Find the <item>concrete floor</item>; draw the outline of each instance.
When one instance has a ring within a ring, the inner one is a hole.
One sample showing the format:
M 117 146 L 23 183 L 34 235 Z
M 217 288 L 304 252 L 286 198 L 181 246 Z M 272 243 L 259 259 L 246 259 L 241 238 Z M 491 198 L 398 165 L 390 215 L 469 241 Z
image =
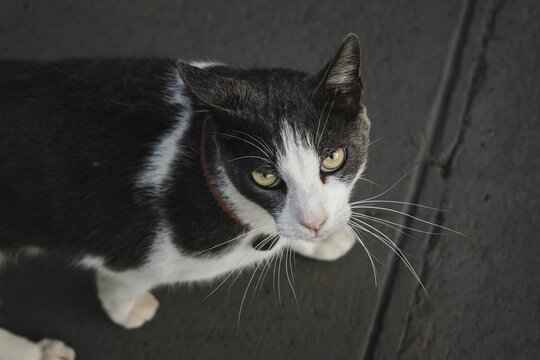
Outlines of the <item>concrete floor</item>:
M 160 359 L 540 359 L 540 237 L 540 87 L 539 4 L 533 0 L 468 0 L 385 2 L 376 0 L 311 2 L 303 0 L 287 6 L 271 1 L 189 1 L 185 0 L 56 2 L 4 0 L 0 5 L 0 58 L 46 59 L 105 56 L 164 56 L 188 59 L 215 59 L 239 66 L 283 66 L 314 71 L 330 57 L 344 35 L 353 31 L 362 38 L 363 76 L 374 138 L 367 177 L 383 187 L 360 182 L 355 196 L 359 199 L 380 192 L 410 170 L 416 169 L 385 196 L 389 199 L 414 202 L 449 210 L 443 213 L 404 206 L 396 209 L 462 232 L 467 236 L 417 234 L 386 231 L 407 253 L 426 288 L 426 293 L 392 252 L 373 242 L 367 243 L 381 262 L 377 264 L 381 283 L 375 288 L 370 263 L 359 245 L 337 263 L 321 263 L 297 257 L 295 271 L 296 306 L 282 266 L 279 286 L 269 275 L 259 294 L 246 304 L 238 327 L 238 315 L 242 296 L 251 274 L 244 274 L 232 287 L 225 286 L 204 301 L 212 286 L 157 290 L 162 305 L 155 319 L 140 330 L 126 331 L 113 325 L 99 307 L 91 274 L 68 268 L 56 259 L 25 261 L 0 273 L 0 325 L 30 338 L 53 337 L 67 341 L 83 360 Z M 373 215 L 429 231 L 431 227 L 382 212 Z

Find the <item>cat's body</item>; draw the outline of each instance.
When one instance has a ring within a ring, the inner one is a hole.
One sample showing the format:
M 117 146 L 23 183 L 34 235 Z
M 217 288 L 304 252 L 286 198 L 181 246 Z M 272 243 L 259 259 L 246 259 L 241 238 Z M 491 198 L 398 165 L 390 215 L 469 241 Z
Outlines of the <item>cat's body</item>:
M 347 200 L 366 163 L 369 123 L 360 101 L 359 50 L 356 36 L 346 37 L 336 57 L 319 73 L 314 75 L 288 70 L 239 70 L 216 64 L 189 64 L 160 59 L 132 60 L 80 60 L 49 63 L 0 62 L 0 258 L 29 248 L 63 254 L 74 263 L 96 269 L 99 296 L 110 319 L 127 328 L 139 327 L 152 318 L 159 304 L 149 292 L 156 285 L 211 280 L 268 259 L 287 247 L 307 256 L 328 260 L 340 257 L 355 243 L 346 226 L 351 212 Z M 0 360 L 73 357 L 70 350 L 58 342 L 32 343 L 0 329 Z

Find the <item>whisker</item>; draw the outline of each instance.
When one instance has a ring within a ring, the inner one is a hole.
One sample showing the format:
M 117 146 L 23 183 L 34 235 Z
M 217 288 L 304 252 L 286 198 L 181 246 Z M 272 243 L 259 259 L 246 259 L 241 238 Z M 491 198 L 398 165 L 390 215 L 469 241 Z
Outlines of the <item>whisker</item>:
M 406 205 L 433 210 L 435 211 L 448 212 L 448 210 L 441 209 L 423 205 L 409 202 L 396 201 L 392 200 L 359 200 L 361 201 L 357 201 L 350 203 L 350 205 L 367 204 L 388 203 Z
M 363 247 L 366 253 L 371 264 L 374 278 L 375 287 L 379 286 L 378 285 L 379 279 L 378 275 L 373 259 L 371 252 L 369 251 L 359 235 L 348 225 L 347 229 Z
M 246 143 L 251 145 L 257 149 L 268 158 L 268 159 L 271 163 L 270 156 L 270 154 L 258 145 L 257 145 L 250 141 L 235 135 L 220 132 L 216 132 L 216 134 L 231 137 L 229 138 L 234 138 L 245 142 Z
M 371 146 L 379 141 L 384 137 L 382 136 L 372 141 L 369 141 L 371 142 L 367 145 L 370 146 Z
M 384 233 L 370 224 L 366 223 L 359 219 L 355 219 L 352 223 L 358 226 L 363 230 L 370 233 L 370 234 L 374 236 L 379 236 L 375 234 L 371 234 L 370 230 L 364 228 L 363 226 L 367 226 L 368 227 L 377 233 L 381 236 L 385 238 L 383 239 L 377 237 L 378 239 L 384 243 L 392 244 L 391 245 L 392 247 L 398 249 L 404 256 L 407 255 L 411 255 L 406 252 L 402 250 Z
M 271 154 L 272 154 L 273 151 L 272 150 L 264 140 L 265 139 L 259 138 L 257 138 L 252 135 L 247 133 L 243 131 L 235 130 L 229 130 L 232 132 L 243 134 L 249 137 L 255 141 Z
M 332 99 L 332 102 L 330 108 L 330 109 L 327 116 L 324 124 L 320 135 L 317 141 L 317 146 L 319 145 L 322 138 L 323 137 L 326 126 L 331 113 L 334 105 L 335 95 L 334 96 Z
M 238 239 L 246 236 L 261 229 L 273 226 L 274 225 L 264 225 L 251 230 L 247 232 L 237 236 L 231 239 L 217 245 L 211 247 L 202 251 L 196 253 L 191 256 L 197 256 L 205 253 L 216 248 L 226 245 L 226 244 Z
M 260 287 L 258 292 L 259 294 L 262 289 L 263 283 L 265 278 L 268 271 L 271 266 L 272 261 L 276 256 L 279 253 L 277 252 L 273 254 L 272 255 L 270 259 L 264 259 L 264 265 L 256 285 L 253 291 L 252 295 L 250 299 L 250 304 L 253 299 L 255 295 L 260 283 Z M 271 246 L 272 248 L 279 239 L 279 235 L 275 234 L 274 235 Z
M 277 254 L 274 260 L 273 271 L 272 280 L 273 290 L 274 300 L 277 306 L 278 302 L 276 290 L 276 266 L 278 262 L 278 256 Z
M 318 119 L 317 128 L 315 134 L 315 139 L 313 139 L 317 142 L 318 137 L 319 137 L 320 121 L 324 114 L 324 112 L 329 101 L 330 101 L 330 97 L 327 97 L 327 98 L 324 105 L 321 113 L 319 117 L 318 115 Z
M 383 219 L 374 218 L 372 219 L 359 216 L 353 216 L 356 215 L 361 215 L 359 214 L 355 214 L 351 216 L 357 220 L 361 220 L 362 219 L 368 221 L 373 221 L 382 225 L 384 225 L 400 233 L 409 238 L 416 240 L 421 240 L 416 237 L 409 233 L 408 233 L 398 227 L 401 227 L 405 229 L 406 227 L 400 224 L 396 224 L 396 227 L 393 226 L 382 222 L 377 221 L 377 220 L 381 220 Z M 412 228 L 409 230 L 417 230 Z M 433 235 L 439 235 L 434 233 Z
M 261 263 L 258 263 L 250 278 L 242 297 L 242 298 L 238 314 L 237 323 L 237 328 L 239 331 L 242 311 L 243 305 L 250 286 L 256 273 L 259 268 Z
M 204 298 L 199 302 L 197 306 L 199 305 L 207 299 L 219 289 L 231 276 L 237 272 L 238 272 L 237 278 L 241 272 L 246 268 L 246 266 L 250 264 L 256 253 L 257 252 L 253 252 L 253 253 L 247 255 L 241 262 L 246 262 L 241 268 L 240 270 L 232 271 L 225 277 L 223 281 L 221 281 L 217 287 Z M 258 247 L 261 247 L 267 244 L 263 241 L 254 248 L 258 251 Z
M 360 206 L 356 205 L 358 206 L 354 206 L 351 208 L 370 209 L 387 211 L 399 214 L 413 219 L 431 226 L 443 229 L 459 235 L 464 236 L 464 234 L 441 225 L 424 220 L 417 217 L 398 210 L 387 208 L 372 206 Z
M 259 287 L 260 284 L 262 289 L 262 282 L 263 276 L 267 271 L 267 270 L 269 267 L 270 261 L 269 261 L 265 259 L 264 262 L 263 268 L 260 274 L 256 284 L 253 291 L 252 295 L 250 299 L 250 304 L 253 299 L 256 293 L 260 293 L 261 289 L 260 290 Z M 273 257 L 275 254 L 271 256 Z M 256 290 L 258 290 L 259 288 L 259 291 Z
M 220 132 L 216 132 L 216 134 L 229 137 L 232 138 L 237 139 L 251 145 L 257 149 L 266 156 L 268 156 L 268 158 L 270 154 L 263 148 L 260 146 L 248 140 L 238 136 L 226 133 Z
M 388 236 L 372 226 L 357 219 L 360 223 L 353 222 L 358 230 L 367 232 L 369 234 L 378 239 L 395 253 L 402 261 L 427 294 L 427 291 L 419 276 L 416 272 L 407 258 L 401 249 L 393 242 L 392 242 Z M 379 235 L 365 228 L 364 225 L 370 228 L 380 234 Z
M 360 180 L 365 181 L 369 183 L 378 187 L 380 187 L 382 186 L 377 183 L 362 176 L 361 176 L 357 179 Z
M 289 260 L 290 260 L 290 266 L 292 278 L 293 286 L 295 285 L 295 280 L 293 263 L 294 260 L 294 266 L 296 263 L 296 259 L 295 261 L 296 255 L 296 254 L 291 248 Z
M 274 253 L 270 259 L 268 260 L 265 268 L 263 277 L 259 289 L 258 293 L 259 295 L 262 290 L 263 284 L 270 269 L 274 260 L 276 257 L 277 253 Z
M 375 217 L 363 214 L 353 213 L 351 216 L 373 221 L 389 227 L 405 235 L 409 235 L 400 229 L 405 229 L 424 234 L 433 235 L 438 235 L 442 236 L 451 234 L 447 233 L 439 233 L 427 231 L 422 230 L 410 227 L 397 223 L 388 220 Z
M 261 241 L 261 242 L 254 247 L 255 250 L 259 250 L 262 248 L 272 240 L 275 235 L 276 234 L 271 234 L 267 236 Z M 235 283 L 240 276 L 243 269 L 242 267 L 242 270 L 238 272 L 237 276 L 233 279 L 231 286 Z
M 248 158 L 253 158 L 261 160 L 273 165 L 274 165 L 274 163 L 267 159 L 259 156 L 251 155 L 246 155 L 248 156 L 243 156 L 237 157 L 227 161 L 227 163 L 236 161 Z
M 277 279 L 277 283 L 279 306 L 283 312 L 283 309 L 281 295 L 281 288 L 280 284 L 281 272 L 281 267 L 283 255 L 284 252 L 281 252 L 279 258 L 278 272 Z
M 285 253 L 285 268 L 286 272 L 287 280 L 292 291 L 294 297 L 298 312 L 299 312 L 299 308 L 298 301 L 293 284 L 289 275 L 288 266 L 289 263 L 290 265 L 289 257 L 290 259 L 290 248 L 286 248 Z M 292 272 L 292 267 L 291 270 Z
M 406 173 L 401 177 L 393 184 L 387 189 L 379 194 L 363 200 L 364 201 L 372 200 L 378 198 L 383 195 L 387 193 L 391 190 L 396 186 L 408 176 L 415 170 L 419 167 L 417 166 L 415 166 Z

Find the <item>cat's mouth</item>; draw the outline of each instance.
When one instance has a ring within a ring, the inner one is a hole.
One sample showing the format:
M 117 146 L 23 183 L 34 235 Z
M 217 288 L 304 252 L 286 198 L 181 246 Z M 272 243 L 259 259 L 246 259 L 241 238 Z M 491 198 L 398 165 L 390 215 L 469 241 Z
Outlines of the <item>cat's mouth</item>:
M 342 226 L 333 226 L 332 228 L 324 229 L 321 231 L 316 233 L 310 232 L 309 233 L 300 227 L 294 231 L 290 232 L 285 231 L 280 233 L 285 237 L 291 239 L 296 240 L 296 239 L 314 243 L 322 242 L 323 241 L 334 234 L 346 228 L 346 224 Z

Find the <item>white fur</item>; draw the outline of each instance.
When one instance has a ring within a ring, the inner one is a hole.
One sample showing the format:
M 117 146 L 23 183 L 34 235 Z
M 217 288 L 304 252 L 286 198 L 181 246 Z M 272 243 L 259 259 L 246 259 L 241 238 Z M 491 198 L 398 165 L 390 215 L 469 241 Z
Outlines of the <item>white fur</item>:
M 45 339 L 39 342 L 32 342 L 22 337 L 17 336 L 5 330 L 0 328 L 0 360 L 71 360 L 75 359 L 75 352 L 70 348 L 60 341 Z
M 174 104 L 182 105 L 183 109 L 182 113 L 177 117 L 175 126 L 169 132 L 163 136 L 155 147 L 143 171 L 137 180 L 137 185 L 141 187 L 148 186 L 153 188 L 158 191 L 163 189 L 162 187 L 170 174 L 171 165 L 178 155 L 180 151 L 179 143 L 189 126 L 189 121 L 192 115 L 192 109 L 189 99 L 184 93 L 185 85 L 178 72 L 175 68 L 173 71 L 173 80 L 167 94 L 166 100 Z
M 278 157 L 277 162 L 280 174 L 287 185 L 288 189 L 285 206 L 277 221 L 279 231 L 287 237 L 308 240 L 322 239 L 344 228 L 350 214 L 350 209 L 348 202 L 351 187 L 332 176 L 328 176 L 324 184 L 320 177 L 320 160 L 314 145 L 308 135 L 297 133 L 290 125 L 285 125 L 281 135 L 284 142 L 284 146 Z M 323 220 L 324 223 L 316 235 L 302 224 L 317 224 Z
M 152 319 L 156 312 L 159 305 L 158 301 L 148 291 L 152 286 L 156 285 L 156 280 L 150 281 L 145 281 L 145 279 L 137 279 L 129 276 L 129 274 L 111 272 L 101 269 L 97 275 L 97 283 L 98 295 L 102 303 L 104 309 L 112 320 L 116 323 L 129 329 L 140 327 L 146 322 Z
M 344 229 L 331 235 L 323 240 L 316 242 L 297 239 L 291 242 L 289 246 L 295 251 L 307 257 L 325 261 L 334 261 L 346 254 L 356 242 L 354 235 L 346 229 Z
M 39 342 L 33 342 L 29 340 L 11 333 L 4 329 L 0 328 L 0 360 L 73 360 L 75 357 L 75 351 L 60 341 L 56 340 L 43 339 Z M 38 255 L 42 251 L 38 248 L 32 247 L 27 247 L 23 253 L 31 256 Z M 6 259 L 4 255 L 0 252 L 0 268 Z
M 231 249 L 217 257 L 202 256 L 195 257 L 185 254 L 174 244 L 170 227 L 166 224 L 162 224 L 158 230 L 152 250 L 148 258 L 148 262 L 139 268 L 119 273 L 115 273 L 102 268 L 98 271 L 98 292 L 104 308 L 113 321 L 127 328 L 134 328 L 142 325 L 153 317 L 158 305 L 156 300 L 153 304 L 148 305 L 149 290 L 158 285 L 206 281 L 215 279 L 226 274 L 249 267 L 268 258 L 283 247 L 283 242 L 279 241 L 270 251 L 258 251 L 252 248 L 251 242 L 254 236 L 264 232 L 264 228 L 249 234 L 236 240 Z
M 223 63 L 212 61 L 202 60 L 198 60 L 200 61 L 194 61 L 190 62 L 190 65 L 200 68 L 206 68 L 214 66 L 219 66 L 224 65 Z
M 92 269 L 95 269 L 103 267 L 104 262 L 105 262 L 103 257 L 97 256 L 93 256 L 87 255 L 77 264 L 84 267 Z
M 162 137 L 155 146 L 151 156 L 147 160 L 147 164 L 136 181 L 137 186 L 142 187 L 148 186 L 158 191 L 162 190 L 170 173 L 171 165 L 178 155 L 182 150 L 180 142 L 189 126 L 192 115 L 192 108 L 189 99 L 185 94 L 185 84 L 176 68 L 172 70 L 172 80 L 166 95 L 166 101 L 183 107 L 182 113 L 176 118 L 176 123 L 172 129 Z M 223 64 L 209 61 L 194 61 L 189 64 L 200 68 L 204 68 Z

